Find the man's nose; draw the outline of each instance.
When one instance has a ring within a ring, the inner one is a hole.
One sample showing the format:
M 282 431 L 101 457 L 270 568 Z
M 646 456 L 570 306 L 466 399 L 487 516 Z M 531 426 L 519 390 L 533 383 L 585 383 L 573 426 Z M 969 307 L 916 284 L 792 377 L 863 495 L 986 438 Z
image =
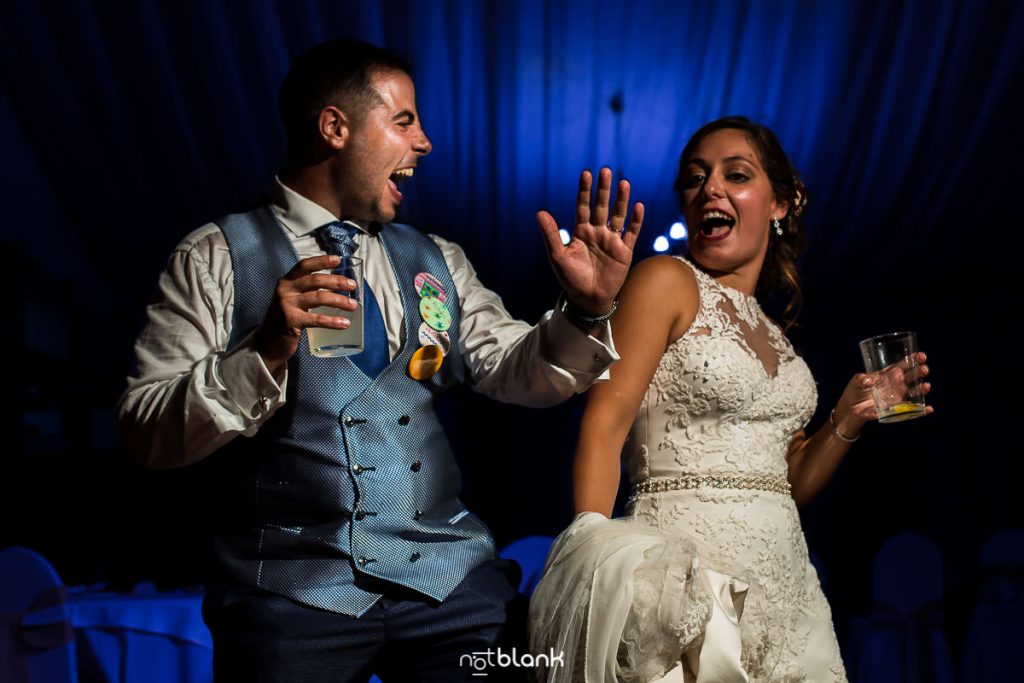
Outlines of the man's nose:
M 418 135 L 414 141 L 413 148 L 418 154 L 423 155 L 429 154 L 432 149 L 432 144 L 425 132 L 422 128 L 418 128 Z

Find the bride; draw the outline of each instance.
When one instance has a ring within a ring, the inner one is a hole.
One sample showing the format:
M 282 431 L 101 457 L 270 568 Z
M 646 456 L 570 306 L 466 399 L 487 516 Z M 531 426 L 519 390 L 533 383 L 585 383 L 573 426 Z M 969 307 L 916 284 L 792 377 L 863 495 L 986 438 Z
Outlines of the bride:
M 768 128 L 737 116 L 707 123 L 692 136 L 682 153 L 675 185 L 690 232 L 690 260 L 659 255 L 640 263 L 629 277 L 612 325 L 621 360 L 612 369 L 611 380 L 590 390 L 574 464 L 575 521 L 556 540 L 530 608 L 531 651 L 563 651 L 565 664 L 541 673 L 548 681 L 846 681 L 846 676 L 831 622 L 831 613 L 808 554 L 796 507 L 824 487 L 866 422 L 877 417 L 870 393 L 871 377 L 854 374 L 822 427 L 810 436 L 804 430 L 817 401 L 814 379 L 779 327 L 761 311 L 756 295 L 782 287 L 791 291 L 787 315 L 796 313 L 800 299 L 795 260 L 803 240 L 801 217 L 808 195 L 775 135 Z M 633 492 L 624 518 L 609 520 L 619 483 L 621 455 L 626 461 Z M 919 391 L 927 393 L 925 354 L 919 354 Z

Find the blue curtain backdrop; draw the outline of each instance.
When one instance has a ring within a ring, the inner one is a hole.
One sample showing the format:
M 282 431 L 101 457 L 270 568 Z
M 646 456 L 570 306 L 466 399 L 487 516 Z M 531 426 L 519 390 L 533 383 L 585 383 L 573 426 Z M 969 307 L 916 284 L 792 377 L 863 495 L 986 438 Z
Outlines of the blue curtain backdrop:
M 170 539 L 186 545 L 170 475 L 155 477 L 128 466 L 111 428 L 111 407 L 120 391 L 145 303 L 169 249 L 187 232 L 211 218 L 257 203 L 283 156 L 283 136 L 276 119 L 276 91 L 294 55 L 320 41 L 343 33 L 403 51 L 415 64 L 420 113 L 435 147 L 411 183 L 401 218 L 463 244 L 486 282 L 502 294 L 513 313 L 532 320 L 552 304 L 557 292 L 532 215 L 544 207 L 568 223 L 579 169 L 611 164 L 649 207 L 638 259 L 679 215 L 671 189 L 677 156 L 689 134 L 706 120 L 737 112 L 773 126 L 810 187 L 805 311 L 793 338 L 819 379 L 818 425 L 859 363 L 856 340 L 892 329 L 917 329 L 934 365 L 936 415 L 910 424 L 870 427 L 829 488 L 803 512 L 810 543 L 825 570 L 840 632 L 846 617 L 868 610 L 872 554 L 889 534 L 905 529 L 921 530 L 939 541 L 948 568 L 953 622 L 969 610 L 980 544 L 993 530 L 1024 525 L 1018 498 L 1019 467 L 1004 444 L 1021 442 L 1012 414 L 1018 399 L 1014 280 L 1020 257 L 1024 52 L 1024 3 L 968 0 L 709 2 L 452 1 L 44 2 L 1 0 L 0 10 L 0 135 L 5 329 L 3 346 L 11 405 L 3 417 L 9 445 L 3 457 L 4 518 L 21 518 L 0 540 L 40 546 L 76 579 L 129 578 L 161 572 L 167 582 L 187 572 L 160 552 Z M 568 468 L 580 402 L 547 411 L 521 410 L 463 396 L 453 439 L 467 456 L 467 496 L 504 540 L 529 533 L 556 533 L 570 516 Z M 37 501 L 35 516 L 15 513 L 15 492 Z

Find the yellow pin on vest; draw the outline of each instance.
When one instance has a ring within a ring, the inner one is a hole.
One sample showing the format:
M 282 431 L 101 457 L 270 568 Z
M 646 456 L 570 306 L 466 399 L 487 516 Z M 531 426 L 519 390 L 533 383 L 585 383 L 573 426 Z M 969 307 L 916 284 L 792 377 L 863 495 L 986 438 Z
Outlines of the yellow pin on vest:
M 425 345 L 416 350 L 410 359 L 408 366 L 408 373 L 414 380 L 424 380 L 429 378 L 435 374 L 440 368 L 442 364 L 444 356 L 443 350 L 440 347 L 432 345 Z

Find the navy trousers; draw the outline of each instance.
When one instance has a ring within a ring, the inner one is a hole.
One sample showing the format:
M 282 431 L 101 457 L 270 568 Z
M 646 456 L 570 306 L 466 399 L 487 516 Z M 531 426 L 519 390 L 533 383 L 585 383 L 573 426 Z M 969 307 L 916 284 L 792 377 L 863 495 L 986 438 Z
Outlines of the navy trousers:
M 413 592 L 389 585 L 371 587 L 384 595 L 366 614 L 357 618 L 305 606 L 278 595 L 241 585 L 211 585 L 203 602 L 203 616 L 213 636 L 215 680 L 221 683 L 237 681 L 256 682 L 365 683 L 373 673 L 383 681 L 416 681 L 444 683 L 459 681 L 527 681 L 531 670 L 498 662 L 497 652 L 526 654 L 526 598 L 517 592 L 520 569 L 514 562 L 494 559 L 475 568 L 441 604 Z

